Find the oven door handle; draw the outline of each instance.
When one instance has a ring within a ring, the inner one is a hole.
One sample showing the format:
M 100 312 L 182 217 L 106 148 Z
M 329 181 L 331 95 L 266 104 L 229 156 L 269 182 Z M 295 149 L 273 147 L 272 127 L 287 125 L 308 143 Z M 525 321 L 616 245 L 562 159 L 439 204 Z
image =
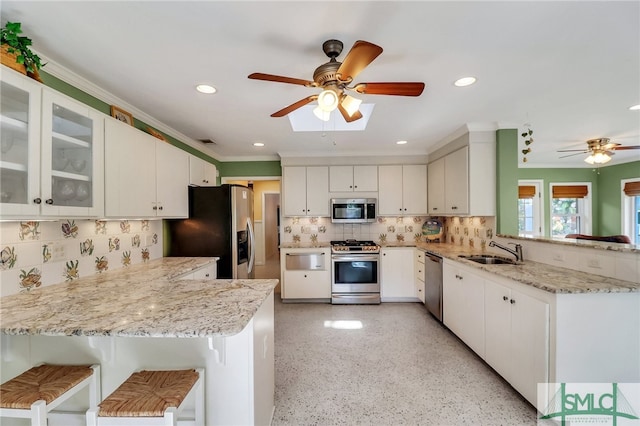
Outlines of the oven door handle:
M 379 261 L 379 256 L 377 255 L 332 255 L 332 260 L 335 261 Z

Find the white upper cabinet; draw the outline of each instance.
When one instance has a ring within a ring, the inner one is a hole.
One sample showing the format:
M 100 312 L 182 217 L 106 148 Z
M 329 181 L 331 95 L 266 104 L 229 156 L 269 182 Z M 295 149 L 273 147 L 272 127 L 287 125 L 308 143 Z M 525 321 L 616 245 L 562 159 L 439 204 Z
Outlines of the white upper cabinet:
M 193 155 L 189 155 L 189 184 L 195 186 L 216 186 L 217 176 L 217 169 L 215 165 Z
M 2 72 L 1 103 L 2 143 L 0 162 L 1 192 L 0 211 L 3 218 L 48 217 L 101 217 L 104 211 L 103 115 L 89 107 L 55 91 L 45 87 L 24 76 L 4 68 Z
M 283 216 L 308 216 L 329 217 L 329 171 L 327 166 L 315 166 L 311 167 L 297 166 L 283 167 Z
M 330 182 L 330 192 L 378 192 L 378 167 L 374 165 L 367 165 L 365 166 L 329 166 Z
M 494 216 L 496 200 L 495 151 L 495 134 L 492 133 L 490 138 L 480 132 L 480 135 L 467 134 L 468 141 L 464 146 L 449 153 L 428 164 L 428 196 L 429 214 L 434 215 Z
M 427 165 L 384 165 L 378 167 L 378 182 L 379 194 L 378 203 L 379 215 L 427 215 Z
M 111 118 L 107 118 L 105 128 L 105 179 L 105 211 L 107 217 L 188 217 L 189 157 L 187 153 L 163 141 L 157 139 L 133 127 Z

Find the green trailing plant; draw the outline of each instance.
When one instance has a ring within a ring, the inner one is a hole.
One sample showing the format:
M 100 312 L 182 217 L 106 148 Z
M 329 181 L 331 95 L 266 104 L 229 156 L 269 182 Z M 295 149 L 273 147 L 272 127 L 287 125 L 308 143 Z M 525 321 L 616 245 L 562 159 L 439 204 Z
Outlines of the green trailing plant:
M 531 152 L 531 148 L 530 146 L 533 142 L 533 131 L 529 127 L 526 132 L 525 130 L 521 135 L 521 136 L 526 139 L 524 141 L 526 148 L 522 150 L 523 158 L 523 162 L 527 162 L 527 160 L 526 155 L 530 153 Z
M 0 44 L 8 46 L 8 52 L 17 54 L 16 62 L 25 65 L 27 72 L 33 73 L 40 69 L 43 65 L 39 56 L 32 52 L 30 48 L 32 44 L 32 40 L 25 36 L 21 36 L 22 32 L 21 23 L 17 22 L 7 22 L 0 32 Z

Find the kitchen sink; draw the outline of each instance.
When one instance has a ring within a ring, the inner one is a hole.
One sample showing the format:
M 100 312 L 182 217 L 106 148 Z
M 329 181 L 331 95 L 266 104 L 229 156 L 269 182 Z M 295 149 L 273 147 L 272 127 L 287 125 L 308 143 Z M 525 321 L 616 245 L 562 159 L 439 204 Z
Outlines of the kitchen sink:
M 459 255 L 459 257 L 468 260 L 478 263 L 485 264 L 507 264 L 514 265 L 518 263 L 515 260 L 498 256 L 488 255 Z

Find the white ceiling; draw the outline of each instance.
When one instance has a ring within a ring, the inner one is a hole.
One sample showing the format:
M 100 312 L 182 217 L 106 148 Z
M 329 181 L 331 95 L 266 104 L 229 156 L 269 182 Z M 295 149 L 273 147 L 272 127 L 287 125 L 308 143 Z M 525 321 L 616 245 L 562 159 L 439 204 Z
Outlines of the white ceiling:
M 530 123 L 535 137 L 527 166 L 585 167 L 582 155 L 561 159 L 555 150 L 585 148 L 587 138 L 606 137 L 625 145 L 640 145 L 640 113 L 627 108 L 640 103 L 640 2 L 550 2 L 468 2 L 311 2 L 177 1 L 39 2 L 2 0 L 1 21 L 22 21 L 24 33 L 33 39 L 35 49 L 52 62 L 70 70 L 116 96 L 125 103 L 193 139 L 212 139 L 218 144 L 212 148 L 196 143 L 201 150 L 221 160 L 276 158 L 280 155 L 400 155 L 427 154 L 463 125 L 513 127 Z M 343 58 L 356 40 L 365 40 L 383 46 L 384 52 L 356 78 L 356 82 L 425 81 L 426 89 L 419 98 L 362 95 L 364 102 L 376 104 L 366 131 L 293 132 L 288 118 L 271 118 L 269 114 L 320 90 L 246 78 L 252 71 L 311 80 L 314 69 L 328 60 L 320 45 L 332 37 L 344 42 Z M 618 151 L 611 164 L 640 159 L 640 150 Z M 470 74 L 478 78 L 477 84 L 466 88 L 453 87 L 453 80 Z M 194 85 L 205 82 L 215 85 L 219 92 L 213 96 L 196 93 Z M 264 148 L 253 147 L 253 142 L 264 142 Z M 394 144 L 401 139 L 409 141 L 404 146 Z

